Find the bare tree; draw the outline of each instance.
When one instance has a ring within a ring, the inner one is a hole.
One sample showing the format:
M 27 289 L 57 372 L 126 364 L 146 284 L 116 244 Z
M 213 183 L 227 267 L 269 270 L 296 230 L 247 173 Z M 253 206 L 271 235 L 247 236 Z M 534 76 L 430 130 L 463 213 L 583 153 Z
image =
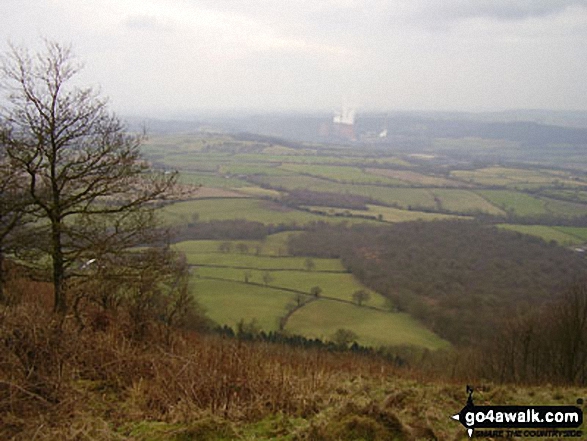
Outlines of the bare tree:
M 244 254 L 248 253 L 249 249 L 248 245 L 245 243 L 240 242 L 236 244 L 236 249 L 239 253 Z
M 322 288 L 319 286 L 313 286 L 310 291 L 311 295 L 312 295 L 317 298 L 321 295 L 322 291 Z
M 306 298 L 307 297 L 303 294 L 299 293 L 297 295 L 296 293 L 295 299 L 297 306 L 300 307 L 303 305 Z
M 14 252 L 19 243 L 23 243 L 22 229 L 31 218 L 31 213 L 29 201 L 26 195 L 26 190 L 22 185 L 18 172 L 12 165 L 9 158 L 6 153 L 6 147 L 4 143 L 4 130 L 0 135 L 0 303 L 5 303 L 7 299 L 4 289 L 6 284 L 5 253 Z
M 263 274 L 262 279 L 265 285 L 266 286 L 267 286 L 274 281 L 274 277 L 272 275 L 269 271 L 265 271 Z
M 342 347 L 346 347 L 354 341 L 358 340 L 358 335 L 351 330 L 344 328 L 338 328 L 331 338 L 334 343 L 338 346 Z
M 365 302 L 369 301 L 370 297 L 370 293 L 365 290 L 357 290 L 352 294 L 352 298 L 355 303 L 360 306 Z
M 224 241 L 218 245 L 218 251 L 224 253 L 230 253 L 232 249 L 232 243 L 227 241 Z
M 175 175 L 154 174 L 142 159 L 139 148 L 143 135 L 128 135 L 120 120 L 108 110 L 106 101 L 94 89 L 76 87 L 76 76 L 81 69 L 69 47 L 46 40 L 44 51 L 32 55 L 25 49 L 15 47 L 4 57 L 0 73 L 3 87 L 6 92 L 6 105 L 2 110 L 2 118 L 7 126 L 5 141 L 10 161 L 25 178 L 28 196 L 37 208 L 40 218 L 37 235 L 48 237 L 46 250 L 51 260 L 54 295 L 54 310 L 63 314 L 68 310 L 66 287 L 69 269 L 75 266 L 81 259 L 91 257 L 98 253 L 102 255 L 142 243 L 147 239 L 143 233 L 152 225 L 153 202 L 163 198 L 175 181 Z
M 244 279 L 245 283 L 249 283 L 251 278 L 252 278 L 252 272 L 250 270 L 246 270 L 244 273 Z

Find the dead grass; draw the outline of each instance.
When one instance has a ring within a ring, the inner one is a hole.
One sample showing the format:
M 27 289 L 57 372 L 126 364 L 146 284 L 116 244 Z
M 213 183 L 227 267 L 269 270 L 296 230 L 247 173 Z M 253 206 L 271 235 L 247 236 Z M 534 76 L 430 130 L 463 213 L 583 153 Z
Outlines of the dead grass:
M 330 352 L 323 349 L 305 349 L 263 342 L 247 342 L 217 335 L 174 332 L 171 339 L 154 324 L 138 340 L 128 317 L 121 311 L 96 327 L 97 311 L 84 311 L 84 327 L 73 317 L 60 318 L 51 313 L 31 294 L 26 302 L 8 307 L 0 305 L 0 440 L 131 440 L 135 441 L 194 440 L 376 440 L 467 439 L 465 430 L 449 416 L 461 409 L 466 400 L 465 383 L 434 379 L 423 371 L 400 370 L 383 359 L 350 353 Z M 488 384 L 476 388 L 476 404 L 574 404 L 576 398 L 586 396 L 586 390 L 509 387 Z
M 61 433 L 62 439 L 114 439 L 118 435 L 111 429 L 131 422 L 154 421 L 185 425 L 204 415 L 231 421 L 252 422 L 277 414 L 308 418 L 325 406 L 328 392 L 346 376 L 355 372 L 392 374 L 394 367 L 384 362 L 377 364 L 364 358 L 313 350 L 306 350 L 258 342 L 246 342 L 214 335 L 176 334 L 171 342 L 154 328 L 140 341 L 135 340 L 123 314 L 110 321 L 106 329 L 92 327 L 93 316 L 86 314 L 87 325 L 82 328 L 73 317 L 59 318 L 37 304 L 24 303 L 20 305 L 0 308 L 0 439 L 51 439 L 51 433 Z

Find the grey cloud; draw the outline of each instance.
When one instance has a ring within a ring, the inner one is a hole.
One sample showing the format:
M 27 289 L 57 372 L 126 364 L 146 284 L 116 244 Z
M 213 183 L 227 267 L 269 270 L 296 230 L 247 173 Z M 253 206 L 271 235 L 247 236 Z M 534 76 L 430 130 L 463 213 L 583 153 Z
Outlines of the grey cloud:
M 131 15 L 126 18 L 123 23 L 125 27 L 134 30 L 161 31 L 167 32 L 172 30 L 173 28 L 169 22 L 169 21 L 153 16 L 140 14 L 141 15 Z
M 426 11 L 426 15 L 433 14 L 438 17 L 452 19 L 456 19 L 476 17 L 482 17 L 493 18 L 503 20 L 518 20 L 533 17 L 541 17 L 555 15 L 564 11 L 571 6 L 587 7 L 587 0 L 454 0 L 451 2 L 444 2 L 441 4 L 429 4 L 423 7 Z

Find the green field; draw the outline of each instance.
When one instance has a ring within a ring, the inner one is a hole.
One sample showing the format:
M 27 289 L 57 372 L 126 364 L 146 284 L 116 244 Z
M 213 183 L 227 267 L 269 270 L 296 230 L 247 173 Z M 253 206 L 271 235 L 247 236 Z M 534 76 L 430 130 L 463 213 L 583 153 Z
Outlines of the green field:
M 569 218 L 587 215 L 587 205 L 586 205 L 546 198 L 542 198 L 515 191 L 507 190 L 479 190 L 479 194 L 497 206 L 508 212 L 521 216 L 531 216 L 552 215 L 563 218 Z
M 217 323 L 235 328 L 238 322 L 242 320 L 249 322 L 255 320 L 262 329 L 268 331 L 277 330 L 279 317 L 285 314 L 287 306 L 295 301 L 295 294 L 288 292 L 256 285 L 227 281 L 197 279 L 192 279 L 191 288 L 196 300 L 204 308 L 207 315 Z
M 307 208 L 322 213 L 326 213 L 330 215 L 341 214 L 346 214 L 354 216 L 372 216 L 379 219 L 380 215 L 382 221 L 394 223 L 397 222 L 406 222 L 419 220 L 423 220 L 427 221 L 466 218 L 463 216 L 459 216 L 436 213 L 423 212 L 414 210 L 407 210 L 375 205 L 367 204 L 367 210 L 358 210 L 335 208 L 331 207 L 313 206 Z M 370 221 L 375 223 L 375 220 Z
M 495 215 L 503 215 L 506 213 L 501 209 L 492 204 L 482 197 L 472 191 L 453 189 L 432 189 L 431 191 L 433 195 L 439 199 L 441 208 L 448 211 L 459 213 L 487 213 Z
M 241 163 L 234 161 L 236 162 L 225 165 L 222 165 L 219 170 L 219 173 L 223 174 L 234 175 L 275 175 L 279 176 L 284 175 L 289 175 L 292 174 L 279 168 L 272 164 L 254 163 Z
M 540 186 L 551 185 L 563 185 L 573 187 L 587 185 L 587 183 L 581 182 L 571 179 L 571 175 L 567 172 L 551 170 L 529 169 L 498 167 L 486 167 L 488 168 L 479 169 L 472 171 L 454 171 L 450 174 L 459 179 L 481 185 L 492 186 L 505 186 L 517 188 L 526 188 L 538 185 Z
M 228 188 L 235 189 L 233 188 L 247 187 L 253 185 L 244 180 L 222 176 L 212 173 L 183 171 L 179 173 L 178 182 L 184 184 L 199 185 L 209 187 Z
M 310 189 L 314 191 L 357 195 L 368 197 L 387 205 L 396 205 L 403 208 L 410 208 L 414 209 L 421 208 L 433 209 L 437 206 L 432 195 L 427 189 L 420 188 L 390 187 L 371 185 L 348 184 L 335 182 L 310 176 L 265 176 L 257 178 L 258 182 L 277 188 L 283 189 L 289 191 Z
M 374 175 L 383 176 L 395 179 L 420 187 L 458 187 L 466 185 L 456 180 L 447 179 L 442 177 L 426 175 L 424 174 L 409 170 L 396 170 L 390 169 L 370 168 L 366 170 L 366 172 Z
M 550 214 L 555 215 L 560 215 L 564 217 L 570 218 L 574 217 L 587 216 L 587 204 L 582 204 L 552 199 L 544 198 L 545 204 L 545 208 Z
M 272 288 L 284 288 L 294 290 L 310 295 L 312 287 L 319 286 L 322 290 L 320 296 L 351 302 L 353 293 L 358 290 L 365 289 L 370 295 L 370 299 L 364 302 L 364 305 L 384 309 L 389 309 L 387 300 L 379 294 L 362 286 L 350 273 L 328 273 L 316 271 L 284 271 L 274 270 L 269 272 L 271 279 L 267 285 Z M 203 278 L 211 278 L 245 282 L 245 270 L 233 268 L 201 267 L 197 269 L 196 276 Z M 266 272 L 261 270 L 250 270 L 248 276 L 249 283 L 265 285 L 263 277 Z
M 240 219 L 261 222 L 267 224 L 304 224 L 325 219 L 324 217 L 302 211 L 295 210 L 284 207 L 279 204 L 261 200 L 251 199 L 236 199 L 222 198 L 218 199 L 194 200 L 174 203 L 164 207 L 161 211 L 163 221 L 168 224 L 175 225 L 185 223 L 185 219 L 190 217 L 194 213 L 198 213 L 200 221 Z
M 244 244 L 248 246 L 247 254 L 252 254 L 266 256 L 286 256 L 288 248 L 288 241 L 291 236 L 301 233 L 296 231 L 285 231 L 287 232 L 278 233 L 267 236 L 264 240 L 244 240 L 230 241 L 234 253 L 238 252 L 237 244 Z M 227 242 L 222 240 L 194 240 L 192 241 L 186 241 L 176 244 L 177 248 L 188 254 L 217 253 L 220 252 L 219 248 L 221 244 Z
M 319 221 L 337 224 L 343 222 L 353 224 L 367 221 L 359 218 L 346 218 L 323 215 L 306 211 L 289 208 L 275 202 L 243 197 L 238 198 L 222 197 L 199 199 L 169 204 L 160 210 L 162 220 L 166 225 L 178 226 L 187 224 L 192 218 L 193 214 L 197 213 L 199 221 L 228 220 L 244 220 L 258 222 L 268 225 L 279 225 L 300 226 Z
M 571 236 L 573 236 L 577 238 L 583 242 L 587 242 L 587 227 L 572 227 L 556 226 L 558 227 L 553 227 L 553 228 Z
M 384 176 L 380 176 L 368 173 L 359 168 L 350 166 L 336 166 L 314 165 L 284 164 L 279 168 L 298 174 L 305 174 L 317 177 L 344 183 L 369 184 L 398 185 L 405 185 L 402 181 Z
M 275 190 L 258 187 L 250 186 L 245 186 L 247 187 L 235 188 L 234 190 L 241 194 L 255 198 L 264 198 L 277 199 L 281 197 L 281 193 Z
M 351 156 L 346 155 L 344 151 L 326 149 L 323 145 L 316 149 L 302 149 L 272 150 L 274 147 L 267 147 L 260 153 L 237 154 L 232 157 L 233 161 L 242 162 L 285 164 L 301 164 L 332 165 L 337 166 L 341 165 L 356 166 L 360 167 L 377 165 L 409 167 L 414 165 L 400 158 L 394 156 L 390 157 L 364 157 L 359 155 Z M 280 154 L 281 150 L 286 154 Z
M 582 174 L 542 167 L 492 166 L 476 169 L 452 169 L 441 155 L 434 152 L 390 157 L 382 151 L 356 148 L 342 145 L 296 144 L 292 147 L 263 141 L 242 141 L 227 135 L 203 135 L 181 136 L 149 144 L 147 150 L 152 160 L 181 170 L 180 183 L 202 186 L 200 198 L 168 204 L 161 211 L 163 220 L 167 225 L 179 228 L 195 221 L 244 220 L 299 228 L 316 221 L 353 224 L 366 222 L 374 225 L 421 220 L 468 219 L 483 215 L 540 217 L 568 219 L 587 215 L 587 181 Z M 352 277 L 337 259 L 312 259 L 314 268 L 306 269 L 306 258 L 288 256 L 288 237 L 298 232 L 287 232 L 269 236 L 264 240 L 232 241 L 230 251 L 220 252 L 220 246 L 227 241 L 184 241 L 174 246 L 184 253 L 191 267 L 194 293 L 213 319 L 219 323 L 234 326 L 241 320 L 249 322 L 254 319 L 265 330 L 277 330 L 279 319 L 301 300 L 313 300 L 295 311 L 286 325 L 287 332 L 328 339 L 341 327 L 359 334 L 359 342 L 370 345 L 411 344 L 432 348 L 441 347 L 444 343 L 410 316 L 389 312 L 393 306 L 380 294 L 370 291 L 371 298 L 361 307 L 352 303 L 352 292 L 365 288 Z M 292 189 L 367 197 L 366 210 L 329 207 L 327 201 L 318 206 L 290 207 L 278 202 Z M 587 242 L 587 228 L 535 225 L 504 224 L 499 227 L 569 246 Z M 469 139 L 447 144 L 440 149 L 473 146 L 477 151 L 507 147 L 505 142 Z M 318 300 L 309 293 L 316 285 L 322 289 Z
M 372 346 L 409 345 L 437 349 L 449 345 L 406 314 L 385 312 L 325 298 L 321 298 L 304 305 L 291 316 L 285 328 L 288 332 L 308 337 L 329 340 L 336 331 L 342 328 L 350 330 L 357 334 L 359 344 Z M 277 330 L 279 320 L 296 301 L 296 294 L 270 287 L 220 280 L 196 279 L 192 283 L 192 290 L 196 299 L 203 307 L 210 318 L 218 323 L 234 327 L 241 321 L 248 323 L 255 321 L 260 328 L 266 331 Z
M 248 254 L 242 254 L 235 252 L 224 253 L 207 251 L 201 252 L 194 252 L 194 248 L 199 248 L 198 241 L 184 241 L 174 245 L 174 248 L 179 251 L 185 253 L 188 263 L 194 265 L 245 268 L 269 270 L 306 270 L 306 263 L 307 259 L 303 257 L 282 257 Z M 311 258 L 314 267 L 307 273 L 323 271 L 344 272 L 345 270 L 339 260 L 335 259 Z
M 550 197 L 569 200 L 575 202 L 587 203 L 587 191 L 581 191 L 577 189 L 573 190 L 544 190 L 540 193 L 545 196 Z
M 193 265 L 210 266 L 245 268 L 269 270 L 304 270 L 306 258 L 298 257 L 281 257 L 259 256 L 240 254 L 207 253 L 203 254 L 190 253 L 186 253 L 188 263 Z M 335 259 L 327 259 L 315 258 L 311 260 L 315 263 L 315 271 L 328 271 L 343 272 L 344 270 L 339 261 Z M 182 250 L 180 245 L 177 249 Z
M 391 312 L 391 305 L 382 295 L 363 286 L 351 274 L 347 273 L 339 260 L 313 258 L 311 271 L 307 267 L 307 257 L 278 257 L 287 247 L 287 239 L 297 231 L 271 235 L 261 241 L 232 241 L 231 252 L 219 252 L 218 247 L 227 241 L 185 241 L 174 245 L 175 249 L 184 252 L 191 267 L 192 291 L 211 319 L 222 325 L 234 327 L 243 319 L 247 324 L 254 320 L 260 328 L 268 331 L 278 329 L 279 319 L 301 300 L 304 304 L 290 318 L 285 329 L 290 332 L 314 338 L 318 337 L 328 340 L 340 327 L 356 332 L 360 343 L 367 345 L 412 345 L 436 348 L 445 345 L 443 341 L 407 315 Z M 360 307 L 354 303 L 353 293 L 359 290 L 366 290 L 370 296 Z M 237 253 L 238 246 L 254 251 L 260 255 Z M 313 287 L 320 287 L 321 291 L 317 299 L 311 292 Z
M 505 229 L 539 237 L 548 242 L 553 241 L 560 245 L 567 246 L 582 244 L 587 242 L 587 228 L 553 226 L 531 225 L 500 224 L 499 227 Z
M 494 204 L 507 212 L 511 212 L 517 215 L 522 216 L 543 215 L 548 214 L 544 201 L 536 197 L 522 193 L 509 190 L 483 190 L 477 192 L 482 196 Z
M 339 328 L 348 329 L 359 335 L 358 342 L 365 345 L 379 346 L 386 345 L 412 345 L 436 349 L 448 346 L 448 344 L 416 321 L 407 314 L 401 313 L 390 313 L 372 310 L 345 303 L 322 299 L 308 304 L 294 313 L 289 320 L 286 329 L 290 332 L 312 338 L 330 339 Z

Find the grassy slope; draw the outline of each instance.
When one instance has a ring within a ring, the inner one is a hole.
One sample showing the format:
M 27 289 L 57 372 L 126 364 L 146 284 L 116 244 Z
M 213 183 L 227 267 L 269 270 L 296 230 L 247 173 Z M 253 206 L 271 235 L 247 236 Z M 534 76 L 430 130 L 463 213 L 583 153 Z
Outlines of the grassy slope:
M 260 222 L 267 224 L 291 224 L 295 223 L 304 224 L 314 221 L 324 220 L 324 217 L 300 211 L 283 208 L 276 204 L 254 199 L 208 199 L 206 200 L 195 200 L 175 203 L 164 207 L 161 211 L 164 222 L 174 225 L 184 222 L 186 216 L 190 216 L 194 213 L 198 213 L 200 221 L 236 219 L 241 219 Z
M 285 164 L 279 168 L 299 174 L 306 174 L 321 178 L 332 180 L 339 182 L 363 184 L 405 185 L 402 181 L 384 176 L 380 176 L 368 173 L 357 167 L 347 166 L 302 165 L 297 164 Z
M 351 302 L 353 293 L 358 290 L 364 289 L 370 293 L 370 298 L 364 305 L 385 309 L 387 305 L 387 301 L 383 296 L 364 287 L 349 273 L 327 273 L 316 271 L 270 271 L 272 280 L 267 284 L 271 287 L 292 289 L 306 294 L 311 294 L 311 289 L 318 285 L 322 290 L 321 296 L 333 298 Z M 231 280 L 244 282 L 244 270 L 232 268 L 218 268 L 202 267 L 197 269 L 197 274 L 203 278 L 209 277 L 219 279 Z M 251 270 L 248 281 L 258 284 L 264 284 L 263 276 L 265 272 L 261 270 Z
M 296 270 L 301 271 L 305 269 L 305 265 L 306 259 L 302 257 L 282 257 L 260 256 L 231 253 L 204 253 L 200 254 L 194 253 L 186 253 L 188 263 L 192 265 L 243 268 L 266 270 Z M 314 271 L 326 271 L 343 272 L 345 271 L 340 262 L 335 259 L 317 259 L 312 259 L 315 265 Z M 177 250 L 182 250 L 182 243 L 177 246 Z
M 348 329 L 359 335 L 358 342 L 365 345 L 379 346 L 384 345 L 411 345 L 435 349 L 446 347 L 447 343 L 421 325 L 407 314 L 401 313 L 390 313 L 366 309 L 350 304 L 321 299 L 306 305 L 295 312 L 289 320 L 286 329 L 290 332 L 316 338 L 328 339 L 340 328 Z
M 464 216 L 449 215 L 445 214 L 424 212 L 415 210 L 407 210 L 375 205 L 367 204 L 367 210 L 357 210 L 318 206 L 313 206 L 307 207 L 313 210 L 329 214 L 329 215 L 349 213 L 355 216 L 372 216 L 377 217 L 381 215 L 384 222 L 406 222 L 418 220 L 431 221 L 435 220 L 464 218 Z M 369 223 L 374 221 L 367 220 Z
M 186 224 L 191 218 L 192 214 L 197 213 L 200 221 L 223 220 L 232 220 L 239 219 L 276 225 L 282 224 L 287 225 L 305 225 L 312 222 L 324 221 L 337 224 L 344 221 L 350 223 L 359 223 L 364 221 L 360 219 L 344 219 L 316 214 L 288 208 L 274 202 L 244 197 L 242 198 L 220 198 L 193 200 L 169 204 L 160 210 L 163 222 L 169 225 L 177 225 Z
M 259 255 L 270 256 L 282 256 L 287 254 L 288 240 L 292 235 L 296 235 L 302 233 L 297 231 L 287 231 L 267 236 L 265 240 L 237 240 L 231 242 L 233 247 L 241 243 L 246 244 L 249 248 L 251 252 L 256 252 L 256 246 L 260 247 Z M 181 245 L 178 244 L 183 252 L 200 254 L 205 253 L 215 253 L 219 251 L 219 246 L 226 241 L 218 240 L 194 240 L 181 242 Z
M 376 168 L 369 168 L 365 172 L 377 175 L 389 177 L 414 185 L 425 187 L 429 186 L 436 187 L 457 187 L 465 185 L 458 181 L 448 179 L 440 177 L 427 175 L 407 170 L 380 169 Z
M 193 292 L 199 302 L 216 322 L 234 327 L 241 320 L 248 322 L 255 320 L 263 330 L 274 330 L 278 329 L 278 320 L 287 313 L 288 307 L 295 303 L 299 292 L 304 294 L 304 301 L 316 299 L 310 295 L 312 287 L 318 286 L 322 289 L 321 298 L 305 305 L 293 314 L 286 328 L 289 331 L 310 337 L 330 338 L 338 328 L 347 328 L 359 335 L 359 342 L 368 345 L 384 345 L 411 344 L 432 348 L 443 347 L 444 342 L 407 315 L 375 310 L 369 307 L 385 310 L 389 307 L 385 297 L 366 288 L 371 297 L 362 307 L 352 304 L 352 295 L 356 290 L 365 289 L 351 274 L 346 273 L 338 259 L 311 259 L 315 266 L 311 272 L 306 269 L 306 259 L 301 257 L 280 257 L 286 247 L 288 237 L 295 233 L 289 232 L 272 235 L 263 241 L 232 241 L 233 251 L 238 244 L 245 244 L 252 250 L 258 248 L 263 255 L 243 254 L 234 251 L 227 253 L 218 253 L 218 247 L 223 241 L 184 241 L 174 246 L 185 253 L 189 263 L 198 267 L 193 269 Z M 263 277 L 268 270 L 270 277 L 266 287 Z
M 478 212 L 487 213 L 495 215 L 503 215 L 506 213 L 474 192 L 465 190 L 445 189 L 432 189 L 431 191 L 440 201 L 442 209 L 459 213 L 474 213 Z
M 273 415 L 256 422 L 230 422 L 218 417 L 204 417 L 190 423 L 174 424 L 155 421 L 142 421 L 129 424 L 119 432 L 137 441 L 160 441 L 189 439 L 190 434 L 206 440 L 227 440 L 290 441 L 302 439 L 313 439 L 327 441 L 350 441 L 365 440 L 384 441 L 398 439 L 417 440 L 436 439 L 441 440 L 464 441 L 469 439 L 463 426 L 449 417 L 462 409 L 466 402 L 465 384 L 459 384 L 417 380 L 395 375 L 384 378 L 376 378 L 360 375 L 353 379 L 342 373 L 334 382 L 332 390 L 318 394 L 323 405 L 318 406 L 316 414 L 303 417 L 297 416 Z M 483 390 L 475 390 L 473 397 L 476 405 L 575 405 L 576 397 L 583 397 L 586 392 L 584 388 L 565 388 L 549 386 L 535 387 L 516 387 L 484 385 Z
M 472 171 L 454 171 L 450 174 L 460 179 L 474 182 L 483 185 L 499 185 L 515 187 L 522 185 L 545 185 L 562 184 L 575 187 L 586 185 L 584 183 L 569 179 L 569 172 L 551 170 L 507 168 L 505 167 L 486 167 L 488 168 L 479 169 Z
M 278 319 L 285 314 L 287 305 L 293 302 L 295 297 L 293 293 L 255 285 L 226 281 L 195 279 L 192 283 L 192 290 L 197 300 L 204 308 L 211 319 L 222 325 L 226 324 L 234 328 L 241 319 L 248 323 L 254 319 L 264 331 L 278 330 Z
M 544 198 L 537 197 L 523 193 L 507 190 L 481 190 L 477 192 L 492 203 L 506 211 L 510 211 L 519 216 L 529 216 L 554 215 L 567 218 L 587 215 L 587 205 Z

